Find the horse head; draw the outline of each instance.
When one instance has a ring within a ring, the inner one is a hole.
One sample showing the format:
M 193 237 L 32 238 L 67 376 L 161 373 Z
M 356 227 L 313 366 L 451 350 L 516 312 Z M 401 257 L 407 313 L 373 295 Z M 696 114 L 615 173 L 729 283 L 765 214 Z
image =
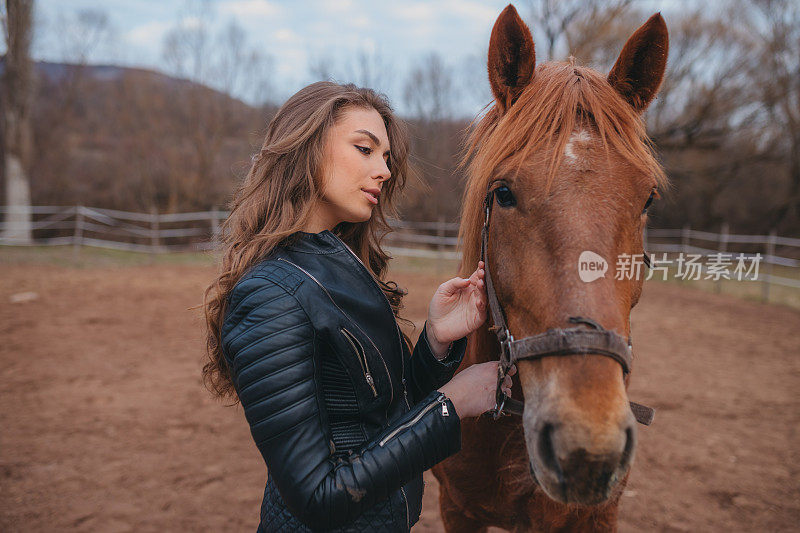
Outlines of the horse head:
M 491 34 L 487 67 L 495 102 L 472 131 L 467 154 L 469 168 L 461 230 L 466 269 L 480 258 L 480 233 L 485 217 L 483 202 L 487 191 L 493 191 L 486 255 L 497 297 L 504 311 L 509 331 L 517 340 L 556 328 L 576 327 L 569 317 L 589 317 L 593 322 L 626 338 L 630 336 L 630 313 L 640 297 L 644 278 L 635 260 L 643 258 L 643 235 L 649 205 L 669 182 L 655 157 L 641 115 L 659 91 L 666 64 L 668 44 L 667 28 L 660 14 L 654 15 L 629 38 L 608 76 L 570 61 L 536 64 L 531 32 L 510 4 L 498 17 Z M 626 392 L 630 377 L 615 358 L 589 353 L 517 361 L 519 381 L 514 394 L 521 393 L 525 403 L 522 421 L 531 474 L 550 498 L 560 502 L 590 505 L 608 501 L 629 471 L 636 447 L 637 430 Z M 613 272 L 621 263 L 632 268 L 621 276 Z M 488 338 L 488 328 L 475 333 Z

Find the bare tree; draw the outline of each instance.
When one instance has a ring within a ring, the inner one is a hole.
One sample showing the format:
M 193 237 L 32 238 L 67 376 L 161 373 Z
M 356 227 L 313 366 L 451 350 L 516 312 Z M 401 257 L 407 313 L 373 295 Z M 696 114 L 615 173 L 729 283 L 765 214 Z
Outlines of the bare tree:
M 782 162 L 781 169 L 787 184 L 779 201 L 770 214 L 769 219 L 770 227 L 779 227 L 792 221 L 796 224 L 800 219 L 800 5 L 791 0 L 752 0 L 752 5 L 749 29 L 754 38 L 754 47 L 758 52 L 752 66 L 750 79 L 755 82 L 755 96 L 762 104 L 763 145 L 775 151 Z
M 419 120 L 433 123 L 452 118 L 454 100 L 457 96 L 458 90 L 454 82 L 454 73 L 453 68 L 446 64 L 440 55 L 435 52 L 431 52 L 416 66 L 412 68 L 406 80 L 404 88 L 404 98 L 412 116 Z
M 454 119 L 454 106 L 460 90 L 456 85 L 455 69 L 446 63 L 439 54 L 433 52 L 422 58 L 417 64 L 412 66 L 404 85 L 404 100 L 411 119 L 412 140 L 411 161 L 423 181 L 412 185 L 403 204 L 413 206 L 414 210 L 407 214 L 408 218 L 430 220 L 443 216 L 452 220 L 457 214 L 460 187 L 455 169 L 461 132 L 466 124 Z
M 7 51 L 4 62 L 4 71 L 2 81 L 2 131 L 6 210 L 4 238 L 18 243 L 28 243 L 32 241 L 32 221 L 30 183 L 28 174 L 33 150 L 32 134 L 30 118 L 33 98 L 33 81 L 31 60 L 29 56 L 32 34 L 32 20 L 33 0 L 7 0 L 6 9 L 3 14 L 3 27 Z
M 345 61 L 338 61 L 335 55 L 328 52 L 318 53 L 311 56 L 308 63 L 308 69 L 310 76 L 313 80 L 324 80 L 353 83 L 359 86 L 371 88 L 384 93 L 389 92 L 395 80 L 394 74 L 395 68 L 387 59 L 380 49 L 369 50 L 364 46 L 346 55 L 349 59 Z
M 463 118 L 472 119 L 494 100 L 493 98 L 488 80 L 486 65 L 486 51 L 482 47 L 480 50 L 465 56 L 456 66 L 456 80 L 459 85 L 461 98 L 459 100 L 461 106 Z
M 113 30 L 106 12 L 99 9 L 84 9 L 73 12 L 60 12 L 54 27 L 40 28 L 49 33 L 56 33 L 64 68 L 63 75 L 56 80 L 54 90 L 47 101 L 39 104 L 40 111 L 48 117 L 48 127 L 38 129 L 35 133 L 35 144 L 42 146 L 50 146 L 66 133 L 75 121 L 76 105 L 83 95 L 91 91 L 94 81 L 89 74 L 89 62 L 91 55 L 100 47 L 113 41 Z M 52 154 L 43 154 L 44 158 Z
M 530 14 L 528 20 L 531 26 L 536 44 L 537 59 L 546 61 L 573 55 L 584 61 L 591 59 L 589 55 L 597 49 L 598 44 L 612 36 L 616 38 L 624 34 L 616 32 L 615 24 L 619 22 L 621 16 L 628 12 L 634 0 L 529 0 Z
M 379 91 L 387 91 L 394 81 L 393 76 L 394 70 L 393 66 L 385 57 L 380 50 L 369 51 L 365 48 L 361 48 L 356 53 L 351 56 L 350 60 L 345 67 L 346 78 L 354 83 L 361 86 L 375 89 Z
M 317 53 L 310 56 L 307 67 L 310 78 L 314 81 L 331 81 L 337 78 L 335 60 L 331 54 L 325 52 L 323 53 Z
M 191 204 L 202 204 L 206 192 L 201 185 L 211 183 L 218 172 L 219 157 L 225 142 L 232 135 L 239 133 L 238 110 L 245 105 L 236 96 L 258 97 L 262 103 L 266 100 L 272 63 L 271 58 L 248 46 L 243 29 L 233 20 L 221 31 L 215 34 L 210 29 L 212 12 L 210 4 L 204 1 L 191 9 L 185 20 L 191 20 L 190 24 L 180 23 L 167 33 L 163 45 L 163 56 L 172 71 L 192 83 L 171 88 L 175 93 L 174 111 L 177 115 L 174 134 L 191 148 L 191 155 L 187 155 L 182 173 L 171 173 L 169 194 L 165 205 L 157 206 L 173 212 L 182 200 L 187 200 Z
M 57 18 L 56 27 L 52 29 L 57 39 L 63 62 L 81 65 L 86 65 L 89 61 L 90 56 L 99 48 L 112 42 L 113 36 L 113 30 L 105 10 L 88 8 L 70 12 L 60 12 Z

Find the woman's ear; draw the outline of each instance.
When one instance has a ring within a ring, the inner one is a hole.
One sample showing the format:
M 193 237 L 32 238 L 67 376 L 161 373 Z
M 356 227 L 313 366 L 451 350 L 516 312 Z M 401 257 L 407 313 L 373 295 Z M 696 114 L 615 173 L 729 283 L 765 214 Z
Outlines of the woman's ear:
M 642 113 L 648 106 L 657 93 L 661 85 L 665 71 L 668 53 L 668 33 L 666 24 L 660 13 L 656 13 L 629 38 L 608 76 L 608 81 L 634 108 L 638 113 Z
M 488 70 L 490 84 L 501 114 L 506 112 L 533 78 L 535 66 L 535 57 L 534 44 L 529 28 L 522 20 L 513 6 L 509 4 L 498 17 L 491 33 L 488 56 Z

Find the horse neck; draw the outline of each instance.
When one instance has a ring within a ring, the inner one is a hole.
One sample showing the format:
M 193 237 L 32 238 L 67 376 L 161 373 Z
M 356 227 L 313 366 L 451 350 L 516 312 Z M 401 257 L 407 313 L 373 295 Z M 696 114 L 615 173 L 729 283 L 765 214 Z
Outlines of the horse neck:
M 489 320 L 469 335 L 468 340 L 468 344 L 464 359 L 465 363 L 470 365 L 495 360 L 499 358 L 499 346 L 495 334 L 489 331 Z

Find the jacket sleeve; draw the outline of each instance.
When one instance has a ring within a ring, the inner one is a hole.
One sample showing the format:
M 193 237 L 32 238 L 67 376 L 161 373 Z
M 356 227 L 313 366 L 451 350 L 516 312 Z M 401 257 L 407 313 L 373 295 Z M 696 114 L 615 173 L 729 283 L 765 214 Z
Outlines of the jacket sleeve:
M 463 360 L 467 344 L 467 337 L 463 337 L 451 343 L 446 356 L 441 361 L 436 358 L 429 343 L 426 332 L 427 320 L 423 327 L 410 359 L 409 382 L 409 392 L 415 403 L 423 399 L 432 391 L 442 386 L 450 381 Z
M 337 527 L 348 523 L 369 507 L 390 495 L 425 470 L 460 450 L 461 444 L 460 420 L 451 401 L 442 393 L 434 391 L 372 441 L 348 457 L 333 458 L 326 415 L 317 382 L 315 346 L 322 350 L 326 343 L 316 343 L 316 333 L 308 316 L 293 294 L 266 278 L 252 277 L 237 284 L 232 293 L 222 330 L 222 346 L 254 440 L 289 510 L 312 529 Z

